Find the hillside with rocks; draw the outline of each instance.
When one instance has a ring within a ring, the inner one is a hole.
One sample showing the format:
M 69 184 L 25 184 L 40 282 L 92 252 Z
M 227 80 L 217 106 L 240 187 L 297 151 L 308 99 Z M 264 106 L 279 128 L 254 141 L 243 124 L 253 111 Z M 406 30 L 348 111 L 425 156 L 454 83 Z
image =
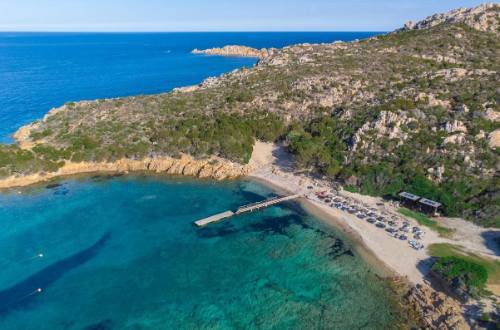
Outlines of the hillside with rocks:
M 348 189 L 371 195 L 393 195 L 403 189 L 444 203 L 444 215 L 465 217 L 482 225 L 500 227 L 500 128 L 499 87 L 500 45 L 499 33 L 500 5 L 490 4 L 433 16 L 392 33 L 350 43 L 304 44 L 268 51 L 253 68 L 240 69 L 217 78 L 209 78 L 198 86 L 158 95 L 70 103 L 52 111 L 41 120 L 16 133 L 17 144 L 0 146 L 0 178 L 56 171 L 67 162 L 95 162 L 191 155 L 197 158 L 220 157 L 243 164 L 249 161 L 255 139 L 284 142 L 295 156 L 297 166 L 320 174 L 340 182 Z

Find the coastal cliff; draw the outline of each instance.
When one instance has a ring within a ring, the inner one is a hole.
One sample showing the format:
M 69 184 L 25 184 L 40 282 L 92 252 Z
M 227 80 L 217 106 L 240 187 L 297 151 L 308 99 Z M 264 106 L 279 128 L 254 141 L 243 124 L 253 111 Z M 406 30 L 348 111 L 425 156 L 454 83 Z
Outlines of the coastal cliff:
M 147 158 L 139 160 L 126 159 L 122 159 L 112 162 L 67 162 L 56 171 L 52 172 L 44 172 L 28 175 L 15 175 L 0 179 L 0 188 L 8 188 L 25 186 L 49 180 L 54 178 L 78 174 L 104 172 L 114 172 L 123 173 L 143 171 L 153 173 L 190 176 L 200 178 L 208 178 L 217 180 L 232 179 L 246 175 L 251 168 L 241 165 L 216 157 L 198 160 L 188 155 L 183 155 L 179 158 L 164 157 L 156 158 Z
M 245 46 L 233 45 L 229 45 L 221 48 L 212 48 L 203 50 L 195 49 L 191 52 L 194 54 L 212 55 L 223 56 L 248 57 L 264 58 L 269 55 L 269 51 L 266 49 L 257 49 Z

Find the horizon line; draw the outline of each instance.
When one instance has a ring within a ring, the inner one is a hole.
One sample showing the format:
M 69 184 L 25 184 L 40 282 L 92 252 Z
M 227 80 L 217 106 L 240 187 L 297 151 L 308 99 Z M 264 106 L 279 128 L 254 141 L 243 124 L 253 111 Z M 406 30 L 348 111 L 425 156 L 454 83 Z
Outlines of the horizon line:
M 76 31 L 72 31 L 40 30 L 0 30 L 0 33 L 128 33 L 126 34 L 135 33 L 206 33 L 386 33 L 391 31 L 362 30 L 215 30 L 211 31 L 202 30 L 156 31 L 153 30 L 149 31 L 90 31 L 86 30 Z

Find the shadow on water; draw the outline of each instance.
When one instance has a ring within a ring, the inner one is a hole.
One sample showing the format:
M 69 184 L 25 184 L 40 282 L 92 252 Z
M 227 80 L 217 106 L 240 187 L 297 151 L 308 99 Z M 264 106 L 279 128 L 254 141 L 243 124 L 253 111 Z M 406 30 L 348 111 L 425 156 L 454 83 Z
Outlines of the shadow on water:
M 216 224 L 211 225 L 201 228 L 197 229 L 197 235 L 199 238 L 206 239 L 218 237 L 222 237 L 233 234 L 237 233 L 238 231 L 235 226 L 227 222 Z
M 201 238 L 207 238 L 222 237 L 243 232 L 260 232 L 272 235 L 280 235 L 291 236 L 288 232 L 288 228 L 293 225 L 297 225 L 305 229 L 310 229 L 311 227 L 303 221 L 303 219 L 300 215 L 290 214 L 292 215 L 276 216 L 272 217 L 272 216 L 263 217 L 258 219 L 252 218 L 247 224 L 242 222 L 246 220 L 241 219 L 240 225 L 243 225 L 239 228 L 227 220 L 216 224 L 212 224 L 202 228 L 197 229 L 197 235 Z M 238 221 L 238 217 L 234 217 L 233 221 Z
M 59 183 L 55 182 L 57 183 L 52 183 L 45 186 L 45 189 L 53 191 L 53 194 L 56 195 L 60 195 L 64 196 L 68 194 L 70 190 L 61 183 Z
M 250 224 L 243 229 L 248 232 L 264 232 L 270 234 L 276 235 L 277 234 L 282 235 L 289 236 L 291 235 L 288 230 L 292 225 L 297 225 L 304 229 L 312 229 L 308 224 L 304 222 L 303 218 L 300 215 L 292 214 L 276 217 L 265 217 L 258 222 Z
M 83 330 L 109 330 L 113 329 L 113 324 L 112 320 L 108 319 L 106 319 L 104 320 L 99 322 L 85 327 Z
M 285 206 L 287 208 L 292 209 L 294 213 L 281 216 L 270 216 L 260 217 L 258 222 L 253 221 L 245 223 L 247 220 L 237 217 L 231 220 L 226 220 L 222 222 L 204 227 L 197 230 L 198 237 L 203 238 L 207 238 L 222 237 L 243 232 L 247 233 L 252 232 L 265 233 L 269 235 L 280 235 L 289 236 L 292 234 L 287 230 L 294 225 L 299 226 L 304 229 L 314 229 L 302 218 L 305 214 L 301 207 L 292 203 Z M 235 224 L 236 223 L 242 226 L 238 228 Z M 277 208 L 282 206 L 273 206 Z
M 4 290 L 0 291 L 0 315 L 4 314 L 12 310 L 25 307 L 31 303 L 37 295 L 37 289 L 41 288 L 44 289 L 59 279 L 65 274 L 75 268 L 87 262 L 97 255 L 111 237 L 111 233 L 105 233 L 98 241 L 88 248 L 59 261 L 54 263 L 32 275 L 26 279 Z
M 240 232 L 254 232 L 265 233 L 271 235 L 282 235 L 292 237 L 288 229 L 292 226 L 298 226 L 303 229 L 314 229 L 323 236 L 328 236 L 336 240 L 336 238 L 321 230 L 313 228 L 304 218 L 308 215 L 303 208 L 298 203 L 284 203 L 279 206 L 272 207 L 283 207 L 292 210 L 293 213 L 281 216 L 266 216 L 257 218 L 253 217 L 249 220 L 241 218 L 237 216 L 231 221 L 227 220 L 201 228 L 197 229 L 197 235 L 201 238 L 209 238 L 222 237 L 239 233 Z M 262 200 L 261 196 L 256 200 Z M 252 200 L 250 197 L 248 200 Z
M 60 183 L 51 183 L 53 184 L 49 184 L 44 187 L 49 190 L 58 188 L 62 186 L 62 184 Z
M 123 177 L 125 175 L 122 173 L 114 173 L 110 174 L 102 174 L 94 175 L 90 177 L 90 180 L 94 182 L 102 182 L 111 180 L 117 178 Z
M 331 245 L 328 254 L 329 257 L 334 260 L 343 256 L 347 256 L 354 257 L 354 254 L 352 250 L 345 246 L 344 242 L 340 239 L 335 239 L 334 243 Z

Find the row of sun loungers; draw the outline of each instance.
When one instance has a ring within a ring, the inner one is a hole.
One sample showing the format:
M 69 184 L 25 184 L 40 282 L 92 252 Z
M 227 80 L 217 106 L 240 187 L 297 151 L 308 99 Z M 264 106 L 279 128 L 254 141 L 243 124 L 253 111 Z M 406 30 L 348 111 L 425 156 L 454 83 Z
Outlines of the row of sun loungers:
M 393 238 L 403 241 L 408 241 L 409 245 L 416 250 L 420 250 L 424 248 L 424 246 L 420 241 L 426 233 L 421 228 L 417 227 L 412 227 L 408 221 L 399 216 L 383 212 L 353 200 L 353 199 L 338 196 L 335 191 L 330 192 L 320 192 L 315 194 L 318 199 L 329 206 L 354 215 L 359 219 L 365 221 L 374 225 L 379 228 L 384 230 Z M 409 239 L 410 235 L 412 235 L 414 239 Z

